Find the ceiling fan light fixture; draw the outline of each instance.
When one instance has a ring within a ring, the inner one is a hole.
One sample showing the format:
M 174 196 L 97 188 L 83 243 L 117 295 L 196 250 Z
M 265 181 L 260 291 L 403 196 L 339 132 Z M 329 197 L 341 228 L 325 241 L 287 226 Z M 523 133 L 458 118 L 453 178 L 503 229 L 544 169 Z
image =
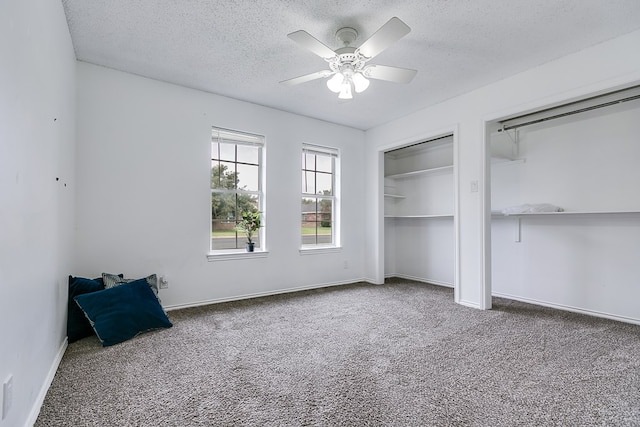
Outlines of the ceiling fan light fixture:
M 341 92 L 344 80 L 344 76 L 340 73 L 337 73 L 327 81 L 327 86 L 332 92 L 337 93 Z
M 299 30 L 287 35 L 290 39 L 322 58 L 328 63 L 329 69 L 286 80 L 281 82 L 287 85 L 294 85 L 322 78 L 329 78 L 326 82 L 328 89 L 339 94 L 339 99 L 352 99 L 354 89 L 356 93 L 363 93 L 370 85 L 369 79 L 382 80 L 399 83 L 409 83 L 418 71 L 398 67 L 368 64 L 368 62 L 390 46 L 409 33 L 411 29 L 396 16 L 389 20 L 358 47 L 353 46 L 359 34 L 353 27 L 341 27 L 336 33 L 336 39 L 340 47 L 333 50 L 304 30 Z
M 358 93 L 364 92 L 369 86 L 370 82 L 362 73 L 358 72 L 356 72 L 353 76 L 352 78 L 354 86 L 355 91 Z
M 350 80 L 348 79 L 344 79 L 338 98 L 341 99 L 351 99 L 353 98 L 352 91 L 352 84 Z

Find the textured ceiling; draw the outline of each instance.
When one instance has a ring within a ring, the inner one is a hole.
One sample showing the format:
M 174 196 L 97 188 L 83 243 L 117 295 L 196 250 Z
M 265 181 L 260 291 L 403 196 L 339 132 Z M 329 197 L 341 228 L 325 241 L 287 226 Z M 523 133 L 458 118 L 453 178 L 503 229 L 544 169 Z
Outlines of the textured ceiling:
M 401 1 L 376 0 L 288 1 L 264 0 L 63 0 L 77 59 L 99 65 L 361 129 L 367 129 L 557 58 L 640 28 L 640 0 L 423 0 Z M 323 79 L 294 86 L 281 85 L 280 81 L 328 68 L 323 60 L 286 37 L 288 33 L 303 29 L 333 49 L 337 47 L 334 31 L 347 25 L 359 31 L 358 46 L 394 15 L 413 28 L 410 33 L 373 59 L 370 63 L 416 69 L 419 74 L 407 85 L 373 80 L 368 90 L 345 103 L 328 90 Z M 638 53 L 620 52 L 625 55 Z

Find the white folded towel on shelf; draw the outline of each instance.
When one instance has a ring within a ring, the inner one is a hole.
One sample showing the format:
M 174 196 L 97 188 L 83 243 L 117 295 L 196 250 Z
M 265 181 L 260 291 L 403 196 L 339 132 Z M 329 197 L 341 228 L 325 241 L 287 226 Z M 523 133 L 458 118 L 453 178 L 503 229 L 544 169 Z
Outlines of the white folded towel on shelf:
M 554 205 L 547 203 L 541 203 L 539 204 L 524 204 L 508 207 L 501 210 L 500 212 L 505 215 L 509 215 L 531 213 L 556 212 L 563 212 L 564 209 Z

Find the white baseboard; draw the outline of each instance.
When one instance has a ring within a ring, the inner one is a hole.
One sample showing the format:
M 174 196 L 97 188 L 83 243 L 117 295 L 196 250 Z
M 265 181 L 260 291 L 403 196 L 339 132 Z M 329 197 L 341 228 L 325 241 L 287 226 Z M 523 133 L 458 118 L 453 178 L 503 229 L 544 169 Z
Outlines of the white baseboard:
M 167 311 L 201 306 L 220 303 L 235 301 L 254 298 L 302 291 L 350 284 L 368 281 L 362 278 L 344 281 L 309 285 L 305 286 L 268 291 L 234 296 L 200 301 L 189 303 L 179 304 L 166 306 L 162 307 Z
M 592 310 L 572 306 L 544 301 L 497 292 L 492 292 L 492 296 L 500 297 L 504 298 L 547 307 L 556 309 L 566 311 L 614 320 L 622 322 L 640 325 L 640 319 Z
M 445 287 L 454 288 L 453 283 L 445 282 L 438 280 L 436 280 L 408 275 L 404 274 L 390 274 L 385 276 L 387 278 L 395 277 L 403 279 L 416 281 Z
M 68 345 L 68 339 L 65 337 L 53 361 L 48 373 L 35 401 L 25 424 L 25 427 L 32 427 L 35 423 L 39 414 L 47 393 L 51 385 Z
M 458 303 L 461 305 L 472 308 L 481 310 L 482 309 L 478 303 L 468 301 L 464 300 L 460 300 Z

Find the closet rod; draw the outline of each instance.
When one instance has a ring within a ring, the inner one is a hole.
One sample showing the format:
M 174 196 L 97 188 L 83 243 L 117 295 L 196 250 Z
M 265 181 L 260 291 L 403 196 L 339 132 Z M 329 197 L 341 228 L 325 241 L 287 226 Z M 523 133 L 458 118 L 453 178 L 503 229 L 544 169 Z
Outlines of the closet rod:
M 438 141 L 449 138 L 453 138 L 453 134 L 447 134 L 442 136 L 410 144 L 411 145 L 404 146 L 397 148 L 392 149 L 388 151 L 385 151 L 385 155 L 387 153 L 393 153 L 393 152 L 402 150 L 407 148 L 419 146 L 420 145 Z
M 513 125 L 503 124 L 520 119 L 525 119 L 528 117 L 547 112 L 550 112 L 573 105 L 582 104 L 599 98 L 612 96 L 621 92 L 626 92 L 640 88 L 640 86 L 636 86 L 634 87 L 602 95 L 543 110 L 533 113 L 498 122 L 504 125 L 497 131 L 500 132 L 510 130 L 555 119 L 564 117 L 589 111 L 614 105 L 638 99 L 640 99 L 640 94 L 636 94 L 590 106 L 542 117 L 519 123 L 511 124 Z

